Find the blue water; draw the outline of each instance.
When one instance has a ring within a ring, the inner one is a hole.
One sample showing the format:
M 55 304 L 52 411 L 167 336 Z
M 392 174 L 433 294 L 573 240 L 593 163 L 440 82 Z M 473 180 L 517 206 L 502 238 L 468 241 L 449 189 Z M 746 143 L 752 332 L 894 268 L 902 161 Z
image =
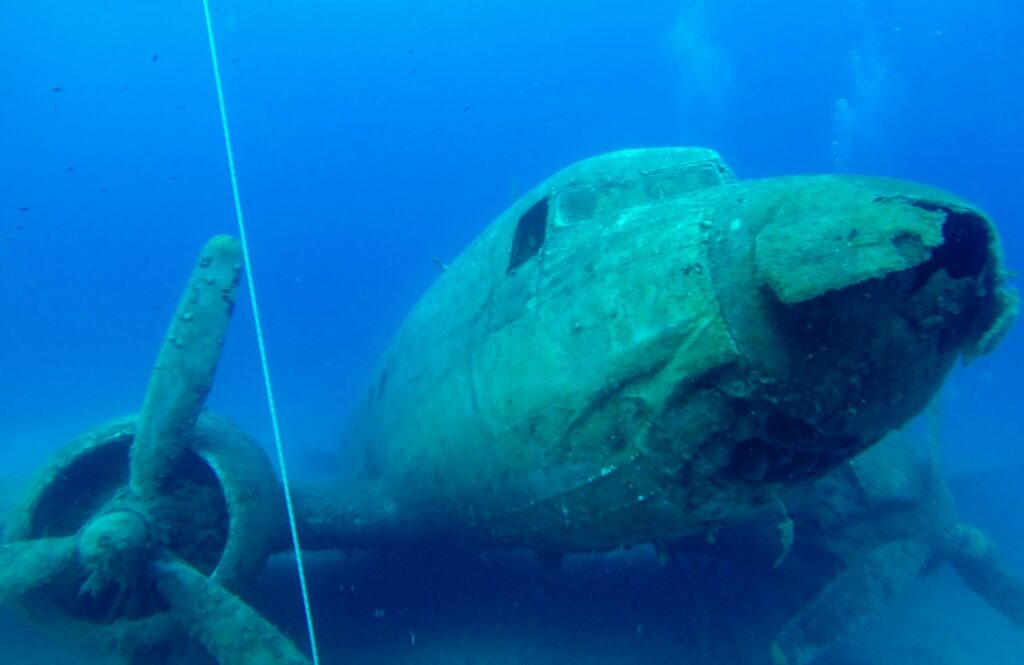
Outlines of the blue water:
M 977 203 L 997 221 L 1010 268 L 1024 266 L 1024 8 L 1009 0 L 716 1 L 522 0 L 505 4 L 464 0 L 288 3 L 252 0 L 213 2 L 226 97 L 285 444 L 295 474 L 309 477 L 329 466 L 349 411 L 394 329 L 438 272 L 434 258 L 448 262 L 523 191 L 574 160 L 615 148 L 699 144 L 718 150 L 740 177 L 842 171 L 907 178 L 947 188 Z M 233 232 L 234 219 L 200 2 L 36 1 L 0 5 L 0 474 L 16 485 L 75 433 L 139 407 L 158 344 L 199 247 L 210 234 Z M 414 662 L 601 662 L 601 654 L 615 654 L 616 662 L 684 662 L 692 604 L 681 584 L 640 554 L 633 569 L 618 559 L 580 562 L 562 581 L 519 560 L 425 567 L 401 576 L 402 590 L 388 589 L 381 571 L 405 568 L 393 559 L 324 564 L 312 574 L 317 608 L 346 626 L 324 640 L 344 654 Z M 942 399 L 945 468 L 972 520 L 993 532 L 1015 570 L 1024 573 L 1018 479 L 1024 467 L 1024 426 L 1019 415 L 1024 336 L 1018 326 L 996 353 L 953 374 Z M 905 622 L 905 645 L 934 644 L 954 626 L 969 626 L 963 662 L 1024 663 L 1024 639 L 952 579 L 941 578 L 916 592 L 930 605 L 962 605 L 967 617 L 919 615 L 920 602 L 893 609 L 883 627 Z M 263 443 L 271 442 L 248 307 L 242 303 L 228 341 L 210 407 L 235 419 Z M 368 620 L 360 613 L 375 602 L 330 596 L 345 575 L 355 576 L 402 609 Z M 879 662 L 887 631 L 873 630 L 839 662 Z M 464 601 L 452 601 L 437 576 L 458 578 L 467 569 L 477 584 L 452 583 Z M 300 605 L 274 615 L 301 641 Z M 435 641 L 413 641 L 398 616 L 413 617 Z M 283 564 L 267 584 L 291 588 Z M 497 646 L 489 659 L 475 654 L 490 637 Z

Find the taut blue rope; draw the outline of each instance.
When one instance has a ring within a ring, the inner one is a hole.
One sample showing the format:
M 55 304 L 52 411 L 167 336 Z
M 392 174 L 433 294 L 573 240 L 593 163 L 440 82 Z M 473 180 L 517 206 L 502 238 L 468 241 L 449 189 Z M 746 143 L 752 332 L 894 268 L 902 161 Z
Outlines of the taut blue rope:
M 313 663 L 319 665 L 318 651 L 296 521 L 273 393 L 252 268 L 237 178 L 213 29 L 208 0 L 203 0 L 203 6 L 211 59 L 221 120 L 236 217 L 253 315 L 263 378 L 287 512 L 306 621 Z

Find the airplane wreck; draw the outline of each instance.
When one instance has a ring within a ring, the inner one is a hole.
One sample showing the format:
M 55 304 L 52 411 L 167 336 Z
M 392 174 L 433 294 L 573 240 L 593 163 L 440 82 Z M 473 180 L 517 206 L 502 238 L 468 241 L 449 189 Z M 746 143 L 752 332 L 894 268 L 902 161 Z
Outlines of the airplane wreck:
M 997 232 L 983 212 L 953 195 L 917 184 L 873 178 L 825 175 L 738 180 L 715 152 L 692 147 L 619 151 L 573 164 L 533 189 L 498 218 L 441 274 L 408 316 L 384 354 L 340 444 L 344 463 L 332 485 L 295 489 L 299 539 L 304 549 L 370 549 L 445 537 L 486 547 L 533 549 L 547 555 L 612 549 L 706 533 L 789 499 L 906 423 L 926 406 L 955 362 L 990 353 L 1016 317 L 1017 296 L 1006 284 Z M 238 242 L 220 235 L 204 247 L 161 348 L 141 411 L 100 426 L 61 450 L 34 480 L 6 524 L 0 559 L 0 596 L 61 636 L 146 662 L 158 647 L 168 660 L 199 645 L 221 663 L 305 663 L 306 655 L 236 595 L 259 573 L 271 553 L 290 549 L 281 488 L 261 447 L 232 424 L 202 410 L 213 380 L 241 276 Z

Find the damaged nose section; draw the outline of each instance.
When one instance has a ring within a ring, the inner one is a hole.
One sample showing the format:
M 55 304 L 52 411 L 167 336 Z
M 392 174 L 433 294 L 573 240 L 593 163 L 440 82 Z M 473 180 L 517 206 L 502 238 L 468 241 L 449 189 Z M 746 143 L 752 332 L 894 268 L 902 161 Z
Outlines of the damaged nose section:
M 855 178 L 821 178 L 832 187 L 813 208 L 796 215 L 781 209 L 756 237 L 756 268 L 763 282 L 784 305 L 794 306 L 818 299 L 840 302 L 854 308 L 853 299 L 894 299 L 895 312 L 924 338 L 933 331 L 938 352 L 956 351 L 968 359 L 988 353 L 1009 328 L 1017 312 L 1017 295 L 1003 286 L 1004 276 L 998 239 L 992 223 L 979 210 L 943 192 L 913 184 Z M 806 207 L 807 200 L 795 199 L 795 207 Z M 799 224 L 788 223 L 795 219 L 804 220 Z
M 944 192 L 910 183 L 843 176 L 762 180 L 739 193 L 718 237 L 718 256 L 731 256 L 718 264 L 716 286 L 730 330 L 747 367 L 744 380 L 726 388 L 742 404 L 734 429 L 739 442 L 725 472 L 745 482 L 788 482 L 818 476 L 898 428 L 924 408 L 958 358 L 968 360 L 990 352 L 1013 323 L 1018 307 L 1017 293 L 1006 287 L 997 233 L 988 218 L 976 208 Z

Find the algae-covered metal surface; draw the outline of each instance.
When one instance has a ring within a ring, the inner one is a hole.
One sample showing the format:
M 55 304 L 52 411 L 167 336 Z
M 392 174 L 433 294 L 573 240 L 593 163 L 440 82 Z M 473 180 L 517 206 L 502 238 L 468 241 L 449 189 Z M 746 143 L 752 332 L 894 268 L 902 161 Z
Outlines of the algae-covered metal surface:
M 350 471 L 337 485 L 344 514 L 326 513 L 311 537 L 357 544 L 367 534 L 409 537 L 442 532 L 487 543 L 552 550 L 606 549 L 696 531 L 742 515 L 834 467 L 905 422 L 925 405 L 955 360 L 986 351 L 1012 319 L 1016 298 L 1003 288 L 997 236 L 984 214 L 950 194 L 904 182 L 838 175 L 738 181 L 715 153 L 701 149 L 653 149 L 612 153 L 574 164 L 534 189 L 494 222 L 436 282 L 411 313 L 387 351 L 341 447 L 350 457 Z

